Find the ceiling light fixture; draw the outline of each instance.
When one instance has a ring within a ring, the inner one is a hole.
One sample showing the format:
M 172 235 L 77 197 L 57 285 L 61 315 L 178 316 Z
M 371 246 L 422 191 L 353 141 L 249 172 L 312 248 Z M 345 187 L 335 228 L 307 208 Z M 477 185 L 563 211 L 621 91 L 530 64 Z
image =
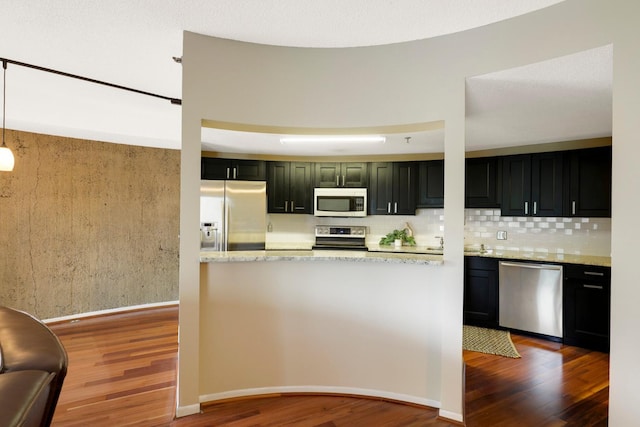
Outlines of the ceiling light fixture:
M 6 77 L 7 61 L 3 59 L 3 104 L 2 111 L 3 115 L 2 124 L 2 144 L 0 147 L 0 171 L 12 171 L 14 167 L 14 156 L 11 150 L 6 146 L 5 139 L 6 105 Z
M 387 139 L 383 136 L 301 136 L 297 137 L 284 137 L 280 139 L 281 144 L 314 143 L 384 143 Z

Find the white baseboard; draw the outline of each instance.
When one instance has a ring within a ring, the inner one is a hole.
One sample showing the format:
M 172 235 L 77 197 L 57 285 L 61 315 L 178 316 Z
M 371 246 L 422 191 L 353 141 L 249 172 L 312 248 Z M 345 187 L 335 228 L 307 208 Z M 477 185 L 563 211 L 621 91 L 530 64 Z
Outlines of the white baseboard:
M 434 400 L 422 398 L 414 396 L 377 390 L 346 387 L 320 386 L 283 386 L 279 387 L 271 387 L 257 388 L 234 390 L 225 392 L 202 395 L 199 398 L 199 402 L 204 403 L 233 398 L 265 395 L 266 394 L 307 393 L 330 394 L 352 395 L 357 396 L 381 398 L 436 408 L 440 408 L 440 402 Z
M 193 404 L 195 405 L 181 406 L 177 407 L 176 410 L 176 418 L 178 418 L 196 414 L 200 413 L 201 409 L 199 404 Z
M 449 420 L 457 422 L 463 422 L 464 420 L 463 415 L 458 413 L 447 411 L 440 409 L 439 412 L 439 417 L 443 419 Z
M 130 311 L 135 310 L 175 305 L 179 305 L 179 301 L 169 301 L 167 302 L 151 303 L 139 305 L 116 308 L 76 314 L 43 320 L 44 323 L 51 323 L 69 321 L 84 318 Z

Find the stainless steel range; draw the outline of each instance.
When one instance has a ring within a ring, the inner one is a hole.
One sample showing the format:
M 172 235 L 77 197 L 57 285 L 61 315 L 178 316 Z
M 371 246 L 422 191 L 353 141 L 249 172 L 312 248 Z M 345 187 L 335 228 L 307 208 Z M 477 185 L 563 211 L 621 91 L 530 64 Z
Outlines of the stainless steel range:
M 311 248 L 316 249 L 325 249 L 364 250 L 368 250 L 365 244 L 366 230 L 366 226 L 345 226 L 323 225 L 315 225 L 315 245 Z

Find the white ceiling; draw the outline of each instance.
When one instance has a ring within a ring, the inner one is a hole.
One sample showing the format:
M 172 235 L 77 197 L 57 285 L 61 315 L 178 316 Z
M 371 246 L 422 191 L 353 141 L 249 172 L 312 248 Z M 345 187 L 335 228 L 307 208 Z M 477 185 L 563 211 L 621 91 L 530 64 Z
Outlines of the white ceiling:
M 467 149 L 472 150 L 612 136 L 612 73 L 613 47 L 608 45 L 559 58 L 467 79 L 466 94 L 466 117 Z
M 0 0 L 0 57 L 80 75 L 174 98 L 181 98 L 181 67 L 171 57 L 181 56 L 183 30 L 219 37 L 267 44 L 310 47 L 345 47 L 385 44 L 433 37 L 488 24 L 552 5 L 561 0 L 192 0 L 175 1 L 167 0 L 60 0 L 53 2 L 34 0 Z M 538 142 L 555 139 L 610 135 L 611 109 L 611 50 L 595 53 L 586 59 L 580 56 L 563 62 L 563 72 L 557 74 L 557 66 L 547 67 L 542 72 L 523 69 L 525 78 L 507 72 L 469 80 L 468 143 L 472 146 Z M 11 65 L 7 69 L 7 128 L 111 142 L 180 149 L 180 107 L 167 101 Z M 433 133 L 390 136 L 381 152 L 434 151 L 433 146 L 442 141 L 442 130 Z M 225 151 L 240 152 L 238 141 L 249 151 L 256 152 L 271 144 L 263 134 L 256 139 L 244 135 L 214 133 L 203 136 Z M 357 154 L 346 149 L 323 146 L 320 155 Z M 279 138 L 275 138 L 269 152 L 283 150 Z M 408 145 L 404 136 L 413 136 Z M 295 154 L 288 147 L 285 154 Z

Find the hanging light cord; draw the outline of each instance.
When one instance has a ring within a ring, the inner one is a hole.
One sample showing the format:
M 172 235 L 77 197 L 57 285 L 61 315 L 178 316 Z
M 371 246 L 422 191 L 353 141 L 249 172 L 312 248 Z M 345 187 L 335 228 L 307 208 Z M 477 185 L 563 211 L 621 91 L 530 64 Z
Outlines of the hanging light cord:
M 37 70 L 59 75 L 84 81 L 97 84 L 141 94 L 158 98 L 170 101 L 171 104 L 178 105 L 182 105 L 182 100 L 177 98 L 173 98 L 124 86 L 73 74 L 61 71 L 26 63 L 4 58 L 0 58 L 3 62 L 3 66 L 6 71 L 7 62 L 16 65 Z
M 3 67 L 3 101 L 2 110 L 3 114 L 2 125 L 2 147 L 6 147 L 5 140 L 5 136 L 6 108 L 6 76 L 7 62 L 8 61 L 4 60 L 2 61 Z

